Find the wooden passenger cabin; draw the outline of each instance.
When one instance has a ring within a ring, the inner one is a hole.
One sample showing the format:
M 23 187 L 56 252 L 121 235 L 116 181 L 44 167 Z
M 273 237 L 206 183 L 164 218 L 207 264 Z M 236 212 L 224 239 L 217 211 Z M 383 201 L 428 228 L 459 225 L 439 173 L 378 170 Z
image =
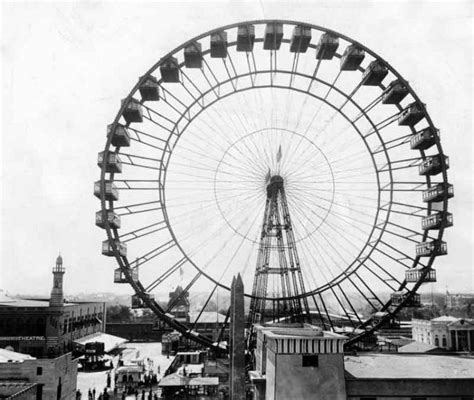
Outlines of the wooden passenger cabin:
M 113 124 L 109 124 L 107 127 L 107 137 L 112 136 L 111 142 L 113 146 L 118 147 L 129 147 L 130 145 L 130 136 L 127 131 L 124 125 L 118 124 L 113 132 L 112 131 Z
M 402 304 L 405 301 L 404 306 L 409 307 L 421 307 L 421 299 L 420 295 L 415 293 L 410 296 L 410 294 L 409 293 L 405 293 L 401 291 L 398 291 L 391 294 L 391 305 L 394 306 L 398 306 Z
M 426 159 L 421 162 L 419 166 L 419 175 L 424 175 L 424 176 L 428 175 L 433 176 L 438 174 L 442 172 L 444 168 L 449 169 L 449 159 L 447 156 L 440 154 L 432 156 L 426 157 Z
M 237 36 L 237 43 L 236 50 L 239 52 L 249 52 L 253 51 L 255 40 L 255 29 L 254 25 L 242 25 L 238 27 Z
M 339 38 L 329 33 L 325 33 L 321 35 L 320 39 L 316 48 L 316 59 L 321 60 L 331 60 L 334 56 L 336 52 L 339 45 Z
M 445 228 L 453 226 L 453 217 L 451 213 L 447 212 L 439 212 L 423 217 L 421 223 L 423 230 L 431 230 Z
M 419 131 L 412 136 L 410 140 L 410 145 L 411 149 L 421 150 L 425 150 L 433 146 L 436 142 L 436 136 L 439 136 L 439 129 L 432 129 L 430 126 Z
M 438 256 L 447 254 L 447 245 L 444 241 L 436 240 L 432 241 L 417 243 L 416 248 L 416 255 L 422 257 Z
M 133 98 L 128 101 L 122 114 L 123 117 L 127 123 L 127 124 L 134 123 L 139 123 L 143 122 L 143 114 L 142 107 L 140 103 L 140 102 Z M 126 99 L 122 100 L 122 104 L 127 101 L 125 100 Z
M 202 68 L 202 47 L 199 42 L 195 42 L 190 44 L 184 48 L 184 60 L 186 68 Z
M 365 51 L 357 46 L 353 44 L 347 47 L 344 52 L 341 58 L 340 63 L 340 71 L 354 71 L 358 69 L 365 57 Z
M 121 218 L 116 213 L 111 210 L 106 210 L 108 211 L 100 211 L 96 212 L 96 226 L 103 228 L 105 228 L 105 220 L 107 221 L 110 227 L 115 229 L 119 229 L 121 225 Z
M 391 82 L 384 91 L 382 97 L 382 104 L 398 104 L 408 95 L 409 91 L 407 86 L 401 81 L 397 79 Z
M 146 308 L 147 306 L 146 304 L 139 295 L 136 294 L 131 296 L 131 308 L 133 309 Z M 143 295 L 150 300 L 154 300 L 154 295 L 147 293 L 145 293 L 141 295 Z
M 139 91 L 141 95 L 142 101 L 157 101 L 160 99 L 159 92 L 159 87 L 158 80 L 154 76 L 150 75 L 141 83 L 139 87 Z
M 210 41 L 210 54 L 211 58 L 227 58 L 227 44 L 228 46 L 227 37 L 227 31 L 222 31 L 211 34 Z
M 118 200 L 119 196 L 118 190 L 116 186 L 114 185 L 112 181 L 106 180 L 108 181 L 104 181 L 105 193 L 105 199 L 114 201 Z M 97 198 L 101 199 L 101 181 L 96 181 L 94 184 L 94 194 Z
M 400 114 L 398 118 L 398 125 L 403 126 L 414 126 L 425 117 L 424 109 L 422 108 L 425 106 L 418 102 L 413 102 L 404 109 Z
M 109 257 L 114 256 L 114 252 L 113 250 L 111 241 L 107 240 L 106 240 L 102 242 L 102 254 Z M 121 243 L 119 240 L 115 239 L 114 241 L 119 253 L 119 255 L 125 257 L 127 254 L 127 246 L 125 243 Z
M 104 158 L 106 158 L 105 166 L 105 170 L 106 172 L 121 173 L 122 171 L 122 163 L 118 154 L 108 151 L 103 151 L 98 153 L 98 157 L 97 166 L 102 167 L 104 160 Z M 105 156 L 107 153 L 107 157 L 103 157 Z
M 426 271 L 426 269 L 422 268 L 413 268 L 405 271 L 405 278 L 406 282 L 410 283 L 414 283 L 418 282 Z M 429 268 L 427 273 L 424 278 L 423 282 L 429 283 L 430 282 L 435 282 L 437 281 L 436 276 L 436 270 Z
M 295 53 L 305 53 L 307 50 L 311 41 L 311 28 L 307 26 L 302 25 L 298 25 L 294 27 L 291 39 L 290 46 L 290 52 Z
M 180 81 L 179 68 L 178 60 L 174 57 L 170 57 L 164 61 L 160 67 L 160 71 L 163 82 L 170 83 L 176 83 Z
M 281 45 L 283 37 L 283 23 L 268 23 L 265 28 L 264 39 L 264 43 L 263 48 L 266 50 L 278 50 Z
M 439 183 L 423 191 L 422 194 L 423 202 L 438 202 L 444 200 L 445 194 L 448 199 L 454 197 L 454 192 L 453 185 L 448 183 Z
M 361 85 L 368 86 L 377 86 L 381 84 L 383 80 L 388 74 L 388 70 L 386 66 L 382 62 L 378 60 L 373 60 L 369 65 L 362 75 Z
M 128 283 L 128 280 L 126 279 L 124 271 L 120 268 L 118 268 L 114 270 L 114 283 Z M 131 275 L 133 281 L 137 282 L 138 280 L 138 268 L 133 268 L 128 271 Z

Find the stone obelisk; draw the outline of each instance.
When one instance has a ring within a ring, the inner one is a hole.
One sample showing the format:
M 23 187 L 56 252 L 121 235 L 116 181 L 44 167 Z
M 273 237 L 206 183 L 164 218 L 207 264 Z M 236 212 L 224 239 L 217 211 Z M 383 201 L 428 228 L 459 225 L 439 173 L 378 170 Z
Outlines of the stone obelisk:
M 244 303 L 244 289 L 240 272 L 236 279 L 234 276 L 231 287 L 231 306 L 230 343 L 230 399 L 235 400 L 245 400 L 245 341 L 244 332 L 245 326 Z

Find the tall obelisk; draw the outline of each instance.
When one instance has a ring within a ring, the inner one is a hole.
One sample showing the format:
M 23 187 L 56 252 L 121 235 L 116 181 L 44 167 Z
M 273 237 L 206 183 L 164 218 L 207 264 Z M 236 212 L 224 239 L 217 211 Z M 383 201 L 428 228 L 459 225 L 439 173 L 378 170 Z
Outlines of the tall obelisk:
M 244 288 L 240 272 L 236 279 L 234 276 L 231 287 L 231 311 L 230 340 L 230 399 L 235 400 L 245 400 L 245 342 L 244 331 L 246 322 L 244 312 Z

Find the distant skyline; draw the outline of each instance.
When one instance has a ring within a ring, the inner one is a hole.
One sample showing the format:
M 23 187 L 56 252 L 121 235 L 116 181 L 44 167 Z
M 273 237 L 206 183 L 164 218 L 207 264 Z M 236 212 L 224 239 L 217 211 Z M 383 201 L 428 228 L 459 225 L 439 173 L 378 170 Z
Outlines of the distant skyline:
M 474 136 L 472 123 L 473 97 L 473 3 L 469 1 L 411 1 L 403 2 L 343 1 L 271 2 L 265 1 L 167 2 L 145 1 L 123 3 L 101 2 L 60 2 L 51 3 L 35 2 L 2 2 L 2 49 L 1 56 L 2 78 L 1 193 L 0 288 L 10 293 L 50 294 L 52 280 L 51 270 L 60 251 L 65 260 L 65 293 L 96 292 L 132 293 L 130 286 L 113 284 L 115 260 L 101 255 L 101 243 L 105 238 L 105 233 L 94 225 L 94 215 L 100 204 L 92 194 L 93 182 L 99 178 L 99 169 L 96 164 L 97 153 L 105 147 L 106 127 L 114 118 L 120 104 L 137 80 L 162 56 L 185 41 L 201 33 L 225 24 L 254 19 L 273 18 L 296 20 L 320 25 L 347 35 L 364 44 L 385 58 L 407 79 L 424 102 L 441 134 L 443 149 L 450 158 L 449 181 L 454 184 L 455 197 L 449 202 L 455 225 L 445 233 L 449 254 L 434 261 L 439 282 L 424 287 L 422 291 L 474 292 L 473 154 Z

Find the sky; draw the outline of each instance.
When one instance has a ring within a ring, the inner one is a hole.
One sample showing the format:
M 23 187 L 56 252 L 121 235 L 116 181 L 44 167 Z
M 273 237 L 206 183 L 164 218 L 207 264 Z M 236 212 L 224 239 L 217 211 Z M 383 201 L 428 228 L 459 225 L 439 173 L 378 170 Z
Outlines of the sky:
M 273 2 L 261 1 L 172 2 L 140 1 L 115 3 L 86 1 L 68 2 L 1 2 L 1 146 L 0 287 L 10 293 L 48 294 L 52 283 L 51 269 L 59 252 L 63 255 L 66 270 L 65 287 L 68 293 L 107 291 L 129 293 L 131 288 L 112 284 L 114 260 L 100 255 L 100 247 L 105 233 L 94 226 L 94 215 L 100 204 L 92 194 L 93 182 L 99 178 L 99 169 L 96 164 L 97 153 L 105 147 L 106 127 L 114 118 L 120 103 L 140 77 L 163 55 L 192 37 L 219 26 L 241 21 L 268 18 L 297 20 L 327 27 L 361 42 L 390 62 L 409 82 L 427 106 L 436 126 L 440 129 L 443 149 L 450 158 L 449 181 L 454 184 L 455 196 L 450 202 L 450 210 L 454 216 L 454 227 L 445 232 L 450 255 L 435 260 L 439 278 L 433 289 L 467 292 L 474 290 L 473 157 L 472 103 L 473 95 L 473 6 L 471 1 L 343 1 Z

